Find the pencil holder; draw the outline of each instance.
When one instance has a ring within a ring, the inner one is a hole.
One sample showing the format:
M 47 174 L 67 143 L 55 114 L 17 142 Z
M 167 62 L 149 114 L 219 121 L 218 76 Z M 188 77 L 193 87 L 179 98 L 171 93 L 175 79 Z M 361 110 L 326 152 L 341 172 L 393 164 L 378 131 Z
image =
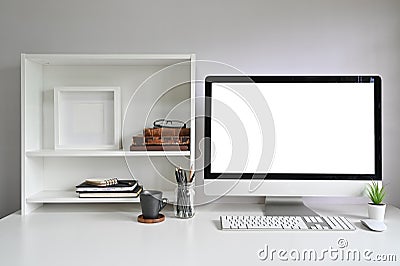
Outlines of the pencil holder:
M 176 204 L 174 205 L 175 211 L 175 216 L 180 218 L 184 218 L 184 219 L 193 217 L 195 212 L 194 209 L 194 197 L 195 193 L 194 188 L 194 182 L 185 184 L 178 184 L 177 188 L 175 189 L 176 199 Z

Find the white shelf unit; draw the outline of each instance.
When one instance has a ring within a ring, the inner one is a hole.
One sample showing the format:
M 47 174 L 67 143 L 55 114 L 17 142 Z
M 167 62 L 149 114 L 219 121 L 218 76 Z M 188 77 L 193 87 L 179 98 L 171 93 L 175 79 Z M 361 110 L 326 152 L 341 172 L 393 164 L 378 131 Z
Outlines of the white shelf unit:
M 174 169 L 177 165 L 187 169 L 192 165 L 194 168 L 195 118 L 195 54 L 95 54 L 21 54 L 21 210 L 23 216 L 46 203 L 110 203 L 123 202 L 130 203 L 139 202 L 138 198 L 103 198 L 81 199 L 74 191 L 75 186 L 88 177 L 103 177 L 136 178 L 146 189 L 158 189 L 164 191 L 171 191 L 175 188 Z M 55 149 L 54 112 L 54 91 L 55 87 L 119 87 L 121 95 L 120 149 L 110 150 L 95 150 L 79 149 L 69 150 Z M 144 127 L 152 127 L 152 122 L 158 118 L 178 119 L 186 122 L 191 129 L 191 144 L 190 151 L 128 151 L 133 136 L 141 133 Z

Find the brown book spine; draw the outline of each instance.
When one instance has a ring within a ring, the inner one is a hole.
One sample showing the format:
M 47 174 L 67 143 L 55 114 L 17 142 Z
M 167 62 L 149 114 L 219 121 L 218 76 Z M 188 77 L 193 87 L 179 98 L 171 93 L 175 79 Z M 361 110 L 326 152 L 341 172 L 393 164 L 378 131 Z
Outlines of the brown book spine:
M 131 145 L 130 147 L 130 151 L 187 151 L 189 150 L 189 146 L 185 145 L 145 145 L 139 146 Z
M 149 145 L 190 145 L 190 137 L 186 136 L 168 136 L 156 137 L 152 137 L 134 136 L 132 139 L 132 145 L 138 146 Z
M 190 128 L 145 128 L 143 131 L 143 133 L 145 137 L 156 136 L 190 136 Z

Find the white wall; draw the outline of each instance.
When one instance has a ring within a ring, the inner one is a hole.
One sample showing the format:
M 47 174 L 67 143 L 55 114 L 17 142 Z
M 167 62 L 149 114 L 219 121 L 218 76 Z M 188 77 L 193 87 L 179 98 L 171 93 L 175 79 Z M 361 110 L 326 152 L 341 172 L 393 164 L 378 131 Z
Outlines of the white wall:
M 400 0 L 285 0 L 213 1 L 209 0 L 197 1 L 162 0 L 158 1 L 107 0 L 24 0 L 0 0 L 0 199 L 0 217 L 19 209 L 20 163 L 20 53 L 196 53 L 198 59 L 217 60 L 234 66 L 247 73 L 284 73 L 377 73 L 383 76 L 383 101 L 384 179 L 388 186 L 388 201 L 400 207 L 400 184 L 398 159 L 400 155 L 400 92 L 399 88 L 400 64 Z M 198 75 L 207 70 L 200 68 Z

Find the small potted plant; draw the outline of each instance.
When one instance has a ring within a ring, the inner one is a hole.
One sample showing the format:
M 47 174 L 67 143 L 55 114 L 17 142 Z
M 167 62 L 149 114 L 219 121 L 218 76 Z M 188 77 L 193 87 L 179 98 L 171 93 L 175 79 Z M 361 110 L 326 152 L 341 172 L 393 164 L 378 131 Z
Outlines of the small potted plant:
M 368 184 L 368 190 L 367 188 L 368 195 L 371 201 L 368 205 L 368 214 L 370 219 L 374 219 L 376 220 L 383 221 L 384 219 L 386 204 L 382 202 L 385 196 L 385 193 L 384 186 L 379 187 L 379 183 L 372 180 L 372 184 Z

